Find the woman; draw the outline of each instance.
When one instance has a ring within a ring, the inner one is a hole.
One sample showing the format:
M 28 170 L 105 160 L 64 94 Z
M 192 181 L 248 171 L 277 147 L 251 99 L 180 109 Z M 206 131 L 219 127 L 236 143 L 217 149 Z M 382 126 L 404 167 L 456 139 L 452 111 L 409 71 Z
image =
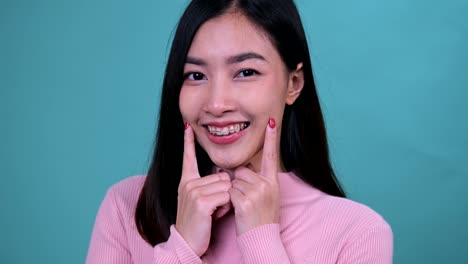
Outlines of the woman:
M 123 180 L 110 188 L 98 212 L 86 263 L 392 263 L 393 239 L 391 228 L 382 217 L 368 207 L 347 199 L 334 175 L 329 159 L 325 127 L 314 83 L 306 39 L 298 12 L 292 0 L 194 0 L 189 5 L 179 21 L 165 73 L 156 145 L 152 163 L 147 176 L 136 176 Z

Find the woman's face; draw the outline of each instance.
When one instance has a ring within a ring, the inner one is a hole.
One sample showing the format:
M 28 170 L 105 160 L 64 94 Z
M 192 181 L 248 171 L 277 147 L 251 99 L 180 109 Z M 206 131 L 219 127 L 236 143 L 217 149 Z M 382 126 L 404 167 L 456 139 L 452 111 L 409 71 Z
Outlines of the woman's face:
M 297 97 L 303 85 L 303 78 L 301 66 L 291 73 L 287 70 L 279 54 L 268 38 L 266 34 L 247 20 L 244 16 L 238 13 L 229 13 L 210 20 L 202 25 L 196 34 L 190 48 L 184 69 L 184 80 L 179 99 L 179 106 L 183 119 L 191 125 L 195 133 L 197 140 L 218 167 L 226 169 L 233 169 L 242 165 L 246 166 L 250 165 L 256 172 L 260 166 L 265 130 L 270 117 L 275 118 L 278 136 L 281 132 L 281 124 L 285 103 L 292 104 Z

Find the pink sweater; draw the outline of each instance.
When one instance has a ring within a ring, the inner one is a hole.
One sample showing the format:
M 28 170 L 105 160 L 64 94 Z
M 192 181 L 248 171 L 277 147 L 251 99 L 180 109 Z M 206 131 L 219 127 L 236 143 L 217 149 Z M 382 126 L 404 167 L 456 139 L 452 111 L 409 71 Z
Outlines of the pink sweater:
M 253 263 L 315 263 L 320 264 L 335 263 L 342 264 L 373 263 L 392 263 L 393 251 L 393 234 L 391 228 L 381 216 L 366 206 L 347 199 L 330 196 L 304 183 L 292 173 L 279 173 L 281 207 L 280 223 L 261 226 L 237 237 L 233 213 L 229 214 L 215 222 L 212 235 L 213 242 L 206 254 L 199 258 L 192 250 L 173 226 L 168 241 L 152 247 L 140 237 L 133 219 L 138 196 L 146 176 L 134 176 L 121 181 L 110 188 L 99 209 L 92 234 L 86 264 L 112 264 L 189 263 Z

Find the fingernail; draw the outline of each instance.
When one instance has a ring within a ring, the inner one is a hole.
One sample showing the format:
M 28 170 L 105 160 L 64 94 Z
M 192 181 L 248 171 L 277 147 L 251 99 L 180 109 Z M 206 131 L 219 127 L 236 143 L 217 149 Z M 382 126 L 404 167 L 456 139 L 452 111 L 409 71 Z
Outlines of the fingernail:
M 275 120 L 274 118 L 270 118 L 268 124 L 270 128 L 275 128 L 276 125 Z
M 185 122 L 184 129 L 185 130 L 189 127 L 189 123 L 187 122 Z

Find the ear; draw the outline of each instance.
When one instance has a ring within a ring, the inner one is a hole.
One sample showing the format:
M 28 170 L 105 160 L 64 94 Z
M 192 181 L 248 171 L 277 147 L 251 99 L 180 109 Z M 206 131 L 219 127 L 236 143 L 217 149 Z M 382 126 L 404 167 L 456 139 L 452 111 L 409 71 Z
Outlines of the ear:
M 289 74 L 288 88 L 286 98 L 286 102 L 288 105 L 292 105 L 299 96 L 304 86 L 304 77 L 303 68 L 303 64 L 302 62 L 297 65 L 297 66 L 296 70 L 295 70 Z

